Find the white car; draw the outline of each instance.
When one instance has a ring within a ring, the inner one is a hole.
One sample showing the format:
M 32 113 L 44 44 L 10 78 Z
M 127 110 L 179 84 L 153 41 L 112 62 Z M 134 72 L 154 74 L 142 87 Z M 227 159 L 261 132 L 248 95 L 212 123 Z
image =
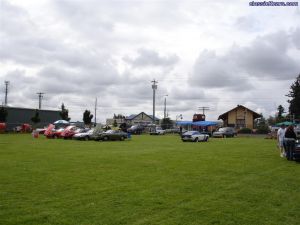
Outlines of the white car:
M 151 130 L 150 135 L 163 135 L 167 132 L 166 131 L 159 127 L 157 127 L 152 131 Z
M 181 138 L 183 142 L 190 141 L 197 142 L 204 141 L 208 141 L 209 139 L 209 135 L 207 134 L 203 134 L 198 131 L 188 131 L 184 133 L 183 133 L 181 137 Z

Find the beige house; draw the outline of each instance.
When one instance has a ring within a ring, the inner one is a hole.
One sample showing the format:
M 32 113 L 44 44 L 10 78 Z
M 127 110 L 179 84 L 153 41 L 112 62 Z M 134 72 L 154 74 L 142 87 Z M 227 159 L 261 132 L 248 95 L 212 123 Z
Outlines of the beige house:
M 149 115 L 143 112 L 142 112 L 138 114 L 129 115 L 131 116 L 126 117 L 126 122 L 131 125 L 139 124 L 142 125 L 146 125 L 153 124 L 153 116 L 151 115 Z M 155 118 L 155 123 L 157 124 L 159 123 L 159 119 L 157 118 Z
M 221 115 L 220 115 L 218 119 L 222 119 L 225 127 L 226 126 L 234 127 L 237 129 L 246 128 L 253 129 L 254 127 L 254 120 L 261 117 L 261 115 L 241 105 L 237 105 L 237 107 L 236 107 Z
M 153 119 L 152 115 L 149 115 L 143 112 L 142 112 L 138 114 L 133 114 L 127 117 L 117 116 L 113 118 L 106 119 L 106 125 L 113 125 L 113 124 L 115 120 L 118 126 L 123 123 L 127 123 L 129 125 L 138 125 L 136 124 L 142 125 L 146 125 L 153 124 Z M 159 124 L 159 119 L 157 118 L 155 118 L 155 123 L 158 124 Z

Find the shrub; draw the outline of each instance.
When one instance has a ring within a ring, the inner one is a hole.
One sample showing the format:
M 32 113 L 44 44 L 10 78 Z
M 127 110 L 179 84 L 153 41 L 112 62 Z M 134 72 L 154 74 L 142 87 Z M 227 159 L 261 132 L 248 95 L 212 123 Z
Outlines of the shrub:
M 252 130 L 248 128 L 243 128 L 239 130 L 238 133 L 245 134 L 251 134 L 252 132 Z

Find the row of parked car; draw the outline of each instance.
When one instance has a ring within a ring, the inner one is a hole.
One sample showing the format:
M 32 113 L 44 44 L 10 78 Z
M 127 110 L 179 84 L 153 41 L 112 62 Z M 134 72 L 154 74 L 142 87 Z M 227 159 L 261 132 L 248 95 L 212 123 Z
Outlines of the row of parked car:
M 59 128 L 56 129 L 54 125 L 51 124 L 47 129 L 41 129 L 36 131 L 44 134 L 47 138 L 55 138 L 53 139 L 60 138 L 66 139 L 85 140 L 90 140 L 92 139 L 98 141 L 103 140 L 101 141 L 114 140 L 120 140 L 122 141 L 128 138 L 128 133 L 124 132 L 120 130 L 110 130 L 104 131 L 103 129 L 99 128 L 79 128 L 75 126 L 68 126 L 64 128 L 63 127 Z
M 105 130 L 101 127 L 91 128 L 79 128 L 73 125 L 65 127 L 57 127 L 54 125 L 50 124 L 48 128 L 44 129 L 37 129 L 36 131 L 40 133 L 44 133 L 47 138 L 55 138 L 71 139 L 84 140 L 104 140 L 102 141 L 111 140 L 124 140 L 128 138 L 132 134 L 141 134 L 145 128 L 139 125 L 135 125 L 124 131 L 120 130 Z M 217 137 L 233 137 L 237 134 L 234 129 L 230 127 L 221 128 L 217 131 L 212 134 L 207 132 L 189 131 L 183 130 L 178 128 L 165 130 L 157 126 L 153 126 L 149 131 L 149 135 L 163 135 L 167 133 L 180 133 L 182 141 L 192 141 L 196 142 L 201 141 L 209 141 L 210 136 Z

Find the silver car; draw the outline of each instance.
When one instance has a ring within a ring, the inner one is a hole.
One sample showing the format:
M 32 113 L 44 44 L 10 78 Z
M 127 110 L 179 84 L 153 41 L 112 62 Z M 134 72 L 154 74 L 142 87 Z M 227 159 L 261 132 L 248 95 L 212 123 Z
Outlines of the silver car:
M 190 141 L 197 142 L 204 141 L 208 141 L 209 139 L 209 135 L 207 134 L 203 134 L 198 131 L 188 131 L 183 134 L 182 134 L 181 138 L 183 142 Z
M 234 128 L 230 127 L 221 127 L 223 128 L 219 128 L 219 130 L 218 130 L 213 133 L 213 137 L 234 137 L 236 134 L 236 132 Z

